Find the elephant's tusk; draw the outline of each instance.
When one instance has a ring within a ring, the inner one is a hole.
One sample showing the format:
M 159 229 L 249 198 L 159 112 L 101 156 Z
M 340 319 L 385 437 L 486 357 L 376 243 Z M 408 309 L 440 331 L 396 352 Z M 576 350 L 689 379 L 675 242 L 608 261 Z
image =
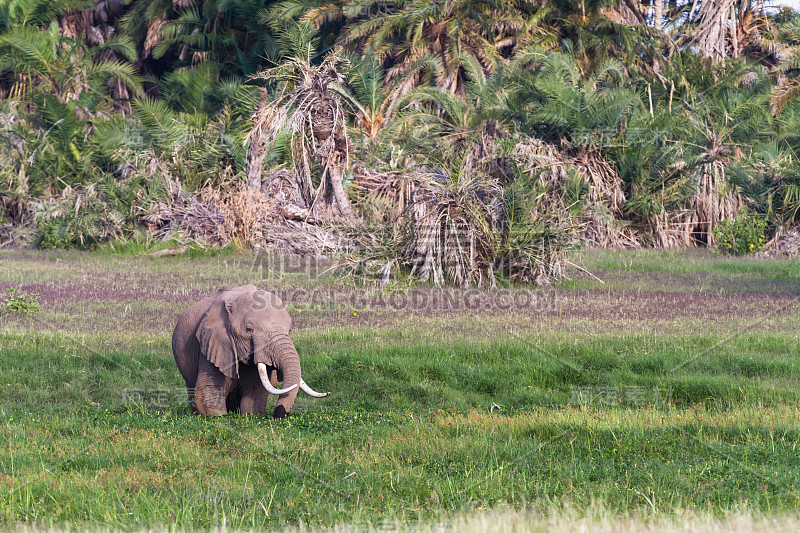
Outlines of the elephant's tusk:
M 309 395 L 316 398 L 321 398 L 325 397 L 330 393 L 319 393 L 310 388 L 306 382 L 301 378 L 300 386 L 303 391 Z
M 263 385 L 268 392 L 275 395 L 280 395 L 289 392 L 298 386 L 298 384 L 295 384 L 289 387 L 282 389 L 277 389 L 271 385 L 268 375 L 267 370 L 266 364 L 262 363 L 258 363 L 258 371 Z

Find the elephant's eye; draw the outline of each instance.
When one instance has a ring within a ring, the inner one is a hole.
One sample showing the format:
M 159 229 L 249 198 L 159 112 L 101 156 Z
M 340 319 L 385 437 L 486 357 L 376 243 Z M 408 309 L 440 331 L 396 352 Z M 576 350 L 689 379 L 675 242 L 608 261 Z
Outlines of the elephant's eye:
M 246 324 L 246 330 L 248 333 L 252 333 L 253 332 L 253 328 L 251 324 L 247 323 L 249 324 Z

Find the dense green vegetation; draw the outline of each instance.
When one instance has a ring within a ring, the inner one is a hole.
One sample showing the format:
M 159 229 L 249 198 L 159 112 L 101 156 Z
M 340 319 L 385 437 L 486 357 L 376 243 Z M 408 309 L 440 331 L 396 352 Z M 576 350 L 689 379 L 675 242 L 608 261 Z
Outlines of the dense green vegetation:
M 295 190 L 289 208 L 281 204 L 278 217 L 365 227 L 372 255 L 392 259 L 440 282 L 483 283 L 492 269 L 521 282 L 553 276 L 553 263 L 565 245 L 578 240 L 605 247 L 648 245 L 670 247 L 713 243 L 717 223 L 749 214 L 765 221 L 766 237 L 796 224 L 800 207 L 800 104 L 795 99 L 800 20 L 795 12 L 764 7 L 758 2 L 683 2 L 471 0 L 374 2 L 362 0 L 315 1 L 81 1 L 6 0 L 0 3 L 0 220 L 3 239 L 52 247 L 91 247 L 106 241 L 175 237 L 208 245 L 257 245 L 274 233 L 275 182 L 263 177 L 285 167 Z M 426 243 L 435 239 L 445 258 L 434 269 L 425 258 Z M 426 206 L 425 214 L 403 218 L 410 200 Z M 470 241 L 471 256 L 466 258 L 451 232 Z
M 650 250 L 585 253 L 579 260 L 606 282 L 579 276 L 555 289 L 455 290 L 455 300 L 489 302 L 504 295 L 534 294 L 536 308 L 458 307 L 407 303 L 402 293 L 360 287 L 355 301 L 351 284 L 335 278 L 310 279 L 302 273 L 277 276 L 261 271 L 253 253 L 158 259 L 70 251 L 0 252 L 0 288 L 39 294 L 40 308 L 37 314 L 7 313 L 0 316 L 0 417 L 1 523 L 58 524 L 72 528 L 89 523 L 113 527 L 258 528 L 425 520 L 508 506 L 550 513 L 568 506 L 578 514 L 602 507 L 607 513 L 667 517 L 690 510 L 720 516 L 727 512 L 794 513 L 800 504 L 798 389 L 798 262 L 719 257 L 706 251 L 682 252 Z M 304 379 L 333 395 L 322 400 L 299 395 L 294 414 L 283 420 L 232 415 L 217 419 L 192 416 L 169 347 L 175 317 L 201 296 L 222 285 L 255 282 L 284 296 L 294 320 L 293 337 L 301 355 Z

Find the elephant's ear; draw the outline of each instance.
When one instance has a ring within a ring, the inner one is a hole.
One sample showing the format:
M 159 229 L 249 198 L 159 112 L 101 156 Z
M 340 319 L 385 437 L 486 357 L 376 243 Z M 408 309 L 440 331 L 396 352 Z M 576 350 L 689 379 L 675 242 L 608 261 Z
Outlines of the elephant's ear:
M 218 368 L 226 377 L 238 379 L 238 359 L 234 343 L 231 335 L 228 315 L 231 303 L 230 298 L 226 298 L 231 293 L 223 293 L 210 307 L 201 320 L 197 330 L 196 336 L 200 344 L 201 350 L 208 360 Z

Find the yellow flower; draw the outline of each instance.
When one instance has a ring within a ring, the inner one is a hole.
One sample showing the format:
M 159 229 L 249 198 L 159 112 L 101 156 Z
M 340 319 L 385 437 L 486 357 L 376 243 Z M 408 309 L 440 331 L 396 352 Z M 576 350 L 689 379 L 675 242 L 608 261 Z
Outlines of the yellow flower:
M 356 311 L 353 311 L 353 317 L 356 317 L 357 313 Z

